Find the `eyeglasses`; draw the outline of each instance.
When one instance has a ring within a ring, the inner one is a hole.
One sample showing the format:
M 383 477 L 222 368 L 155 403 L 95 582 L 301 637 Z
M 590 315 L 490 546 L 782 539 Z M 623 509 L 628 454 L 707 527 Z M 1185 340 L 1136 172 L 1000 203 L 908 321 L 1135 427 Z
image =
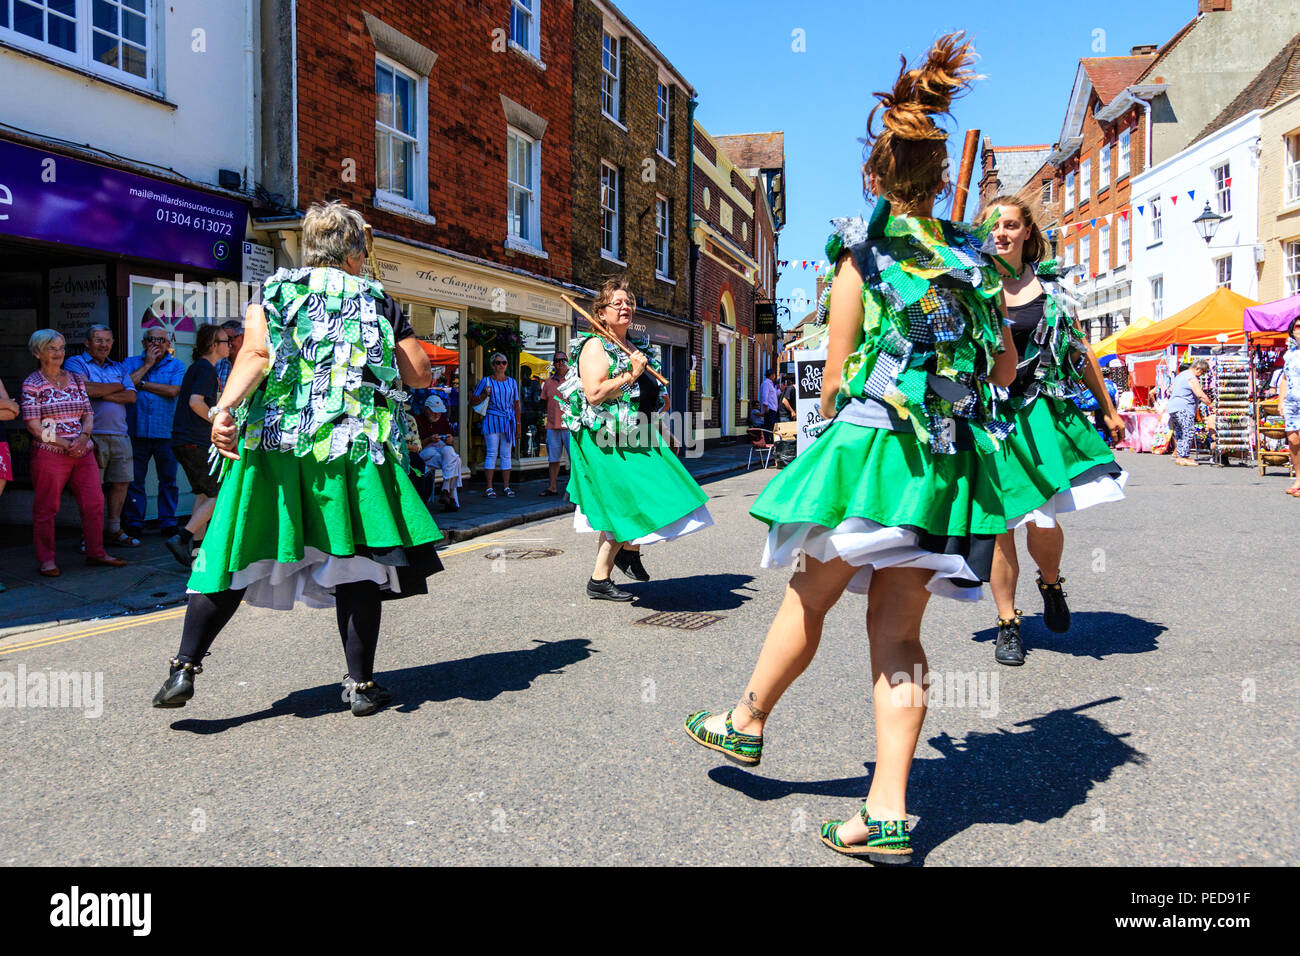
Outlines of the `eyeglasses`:
M 504 361 L 495 361 L 491 364 L 496 365 L 504 365 L 508 364 Z
M 219 338 L 215 340 L 219 344 L 229 344 L 230 340 L 229 338 Z

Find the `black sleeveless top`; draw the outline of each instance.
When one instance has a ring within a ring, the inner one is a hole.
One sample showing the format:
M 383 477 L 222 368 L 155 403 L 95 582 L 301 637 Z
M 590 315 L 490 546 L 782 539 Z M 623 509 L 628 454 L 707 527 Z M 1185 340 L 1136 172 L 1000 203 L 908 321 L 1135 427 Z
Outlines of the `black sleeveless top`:
M 1035 298 L 1021 305 L 1007 307 L 1008 317 L 1011 323 L 1012 339 L 1020 356 L 1016 379 L 1009 389 L 1012 396 L 1022 396 L 1033 379 L 1038 363 L 1037 357 L 1030 362 L 1024 358 L 1032 335 L 1043 319 L 1045 312 L 1045 293 L 1040 292 Z

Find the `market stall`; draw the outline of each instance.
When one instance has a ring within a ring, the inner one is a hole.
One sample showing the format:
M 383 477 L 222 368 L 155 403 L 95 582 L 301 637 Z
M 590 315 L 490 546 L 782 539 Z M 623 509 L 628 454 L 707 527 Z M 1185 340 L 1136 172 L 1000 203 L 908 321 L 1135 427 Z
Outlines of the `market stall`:
M 1285 345 L 1285 334 L 1292 320 L 1300 315 L 1300 294 L 1284 299 L 1247 308 L 1243 314 L 1243 329 L 1249 338 L 1256 361 L 1252 362 L 1253 381 L 1252 386 L 1253 412 L 1252 419 L 1256 429 L 1258 466 L 1260 475 L 1264 475 L 1268 466 L 1283 466 L 1294 477 L 1286 442 L 1286 432 L 1276 398 L 1265 395 L 1270 389 L 1272 367 L 1276 356 Z M 1265 353 L 1268 361 L 1259 361 Z

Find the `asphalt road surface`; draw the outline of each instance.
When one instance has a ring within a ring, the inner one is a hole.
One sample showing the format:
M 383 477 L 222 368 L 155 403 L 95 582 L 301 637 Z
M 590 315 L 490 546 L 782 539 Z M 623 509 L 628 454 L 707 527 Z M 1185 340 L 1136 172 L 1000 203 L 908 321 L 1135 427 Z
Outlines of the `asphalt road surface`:
M 587 600 L 584 590 L 595 546 L 563 517 L 448 547 L 429 596 L 386 604 L 377 675 L 400 703 L 370 718 L 354 719 L 338 698 L 344 665 L 332 611 L 241 609 L 215 646 L 188 707 L 163 712 L 148 706 L 179 640 L 180 610 L 8 637 L 0 645 L 0 682 L 52 671 L 87 673 L 94 698 L 76 707 L 0 706 L 0 745 L 7 784 L 0 799 L 0 864 L 858 864 L 820 846 L 817 824 L 855 811 L 867 789 L 875 755 L 862 598 L 847 594 L 829 617 L 819 656 L 773 713 L 762 766 L 749 773 L 688 741 L 681 724 L 690 710 L 730 706 L 743 688 L 789 575 L 758 568 L 764 528 L 746 510 L 774 471 L 753 471 L 706 484 L 716 527 L 645 552 L 652 582 L 626 585 L 638 595 L 632 606 Z M 1026 666 L 1007 669 L 992 660 L 994 606 L 932 599 L 923 629 L 937 688 L 913 767 L 909 797 L 918 861 L 927 864 L 1296 864 L 1298 835 L 1295 701 L 1300 697 L 1296 612 L 1300 502 L 1281 494 L 1285 479 L 1244 468 L 1175 468 L 1169 459 L 1123 454 L 1132 474 L 1128 500 L 1067 517 L 1064 569 L 1074 623 L 1067 635 L 1049 635 L 1023 549 Z M 637 624 L 652 613 L 701 611 L 721 619 L 696 631 Z M 493 557 L 503 547 L 525 556 Z

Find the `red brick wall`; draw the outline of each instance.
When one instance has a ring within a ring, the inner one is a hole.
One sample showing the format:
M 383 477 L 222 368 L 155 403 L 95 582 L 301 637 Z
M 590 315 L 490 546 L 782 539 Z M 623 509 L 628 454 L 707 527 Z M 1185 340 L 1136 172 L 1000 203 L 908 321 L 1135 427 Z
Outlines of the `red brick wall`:
M 1063 222 L 1072 226 L 1058 241 L 1058 253 L 1063 254 L 1065 244 L 1074 243 L 1073 263 L 1079 264 L 1083 242 L 1089 243 L 1091 272 L 1100 273 L 1110 270 L 1117 263 L 1120 247 L 1118 226 L 1111 220 L 1110 259 L 1108 263 L 1100 263 L 1097 230 L 1090 225 L 1093 218 L 1108 217 L 1131 206 L 1131 179 L 1146 168 L 1144 112 L 1140 106 L 1127 111 L 1111 123 L 1100 124 L 1091 113 L 1098 100 L 1095 91 L 1087 106 L 1082 132 L 1083 140 L 1079 151 L 1063 163 L 1055 178 L 1061 200 L 1058 206 Z M 1118 167 L 1118 136 L 1125 129 L 1130 130 L 1130 174 L 1117 182 L 1114 175 Z M 1100 169 L 1100 149 L 1106 145 L 1112 146 L 1110 187 L 1099 196 L 1097 186 Z M 1086 159 L 1090 159 L 1090 199 L 1084 203 L 1079 202 L 1081 164 Z M 1064 190 L 1065 174 L 1075 172 L 1074 207 L 1067 212 L 1064 208 Z M 1083 222 L 1082 230 L 1072 224 Z M 1130 223 L 1134 214 L 1130 212 Z
M 572 0 L 548 0 L 542 5 L 540 51 L 545 71 L 513 50 L 492 51 L 494 29 L 509 29 L 508 3 L 429 3 L 424 0 L 298 0 L 299 189 L 301 206 L 324 199 L 340 199 L 362 213 L 377 230 L 459 251 L 552 278 L 568 280 L 571 275 L 570 235 L 572 123 Z M 362 16 L 362 10 L 439 54 L 427 83 L 429 212 L 438 222 L 433 225 L 375 207 L 375 48 Z M 548 260 L 506 251 L 506 122 L 499 99 L 501 93 L 549 121 L 541 145 L 541 235 Z M 355 182 L 344 181 L 343 160 L 355 159 Z

